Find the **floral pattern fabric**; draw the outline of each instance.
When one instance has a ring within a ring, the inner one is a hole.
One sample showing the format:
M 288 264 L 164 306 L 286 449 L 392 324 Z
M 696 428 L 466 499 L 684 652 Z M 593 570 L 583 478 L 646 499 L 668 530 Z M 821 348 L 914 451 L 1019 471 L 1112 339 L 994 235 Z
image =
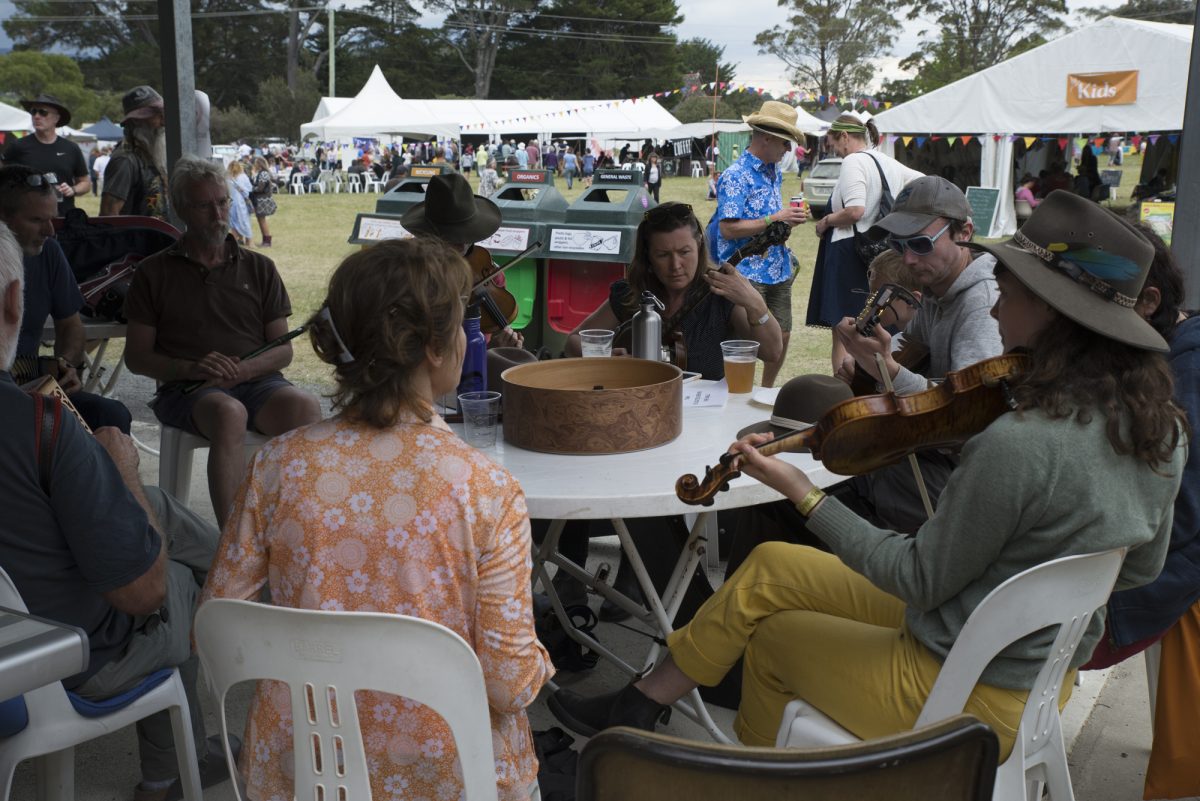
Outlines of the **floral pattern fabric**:
M 436 415 L 428 424 L 412 416 L 383 431 L 337 417 L 276 437 L 259 452 L 239 493 L 201 600 L 220 597 L 255 599 L 266 585 L 275 604 L 295 608 L 384 612 L 420 617 L 449 627 L 471 644 L 480 660 L 487 686 L 499 796 L 504 801 L 526 799 L 538 769 L 525 710 L 554 670 L 534 631 L 530 591 L 531 555 L 529 522 L 523 493 L 511 474 L 459 440 Z M 448 726 L 435 712 L 419 704 L 384 693 L 370 692 L 356 695 L 374 798 L 384 801 L 459 799 L 462 789 L 455 746 Z M 283 684 L 260 681 L 251 708 L 240 766 L 251 801 L 292 801 L 293 736 L 289 693 Z
M 767 164 L 747 150 L 721 174 L 717 184 L 717 207 L 708 225 L 707 232 L 712 257 L 718 264 L 726 262 L 738 248 L 750 241 L 750 237 L 734 240 L 720 238 L 719 222 L 726 219 L 761 219 L 782 209 L 781 193 L 782 173 L 777 164 Z M 751 281 L 762 284 L 775 284 L 787 281 L 791 275 L 791 262 L 788 250 L 781 244 L 769 248 L 764 255 L 745 257 L 736 268 Z

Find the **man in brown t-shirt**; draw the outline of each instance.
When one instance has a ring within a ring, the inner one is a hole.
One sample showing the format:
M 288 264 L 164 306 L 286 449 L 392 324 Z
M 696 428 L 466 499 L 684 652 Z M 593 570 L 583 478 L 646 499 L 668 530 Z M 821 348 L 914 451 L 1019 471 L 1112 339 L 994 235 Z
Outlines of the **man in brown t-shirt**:
M 320 404 L 315 397 L 292 386 L 278 372 L 292 361 L 292 347 L 288 342 L 251 358 L 241 358 L 287 332 L 290 300 L 272 260 L 240 247 L 229 233 L 229 194 L 222 170 L 209 162 L 186 156 L 177 162 L 170 187 L 171 203 L 187 227 L 177 244 L 141 262 L 125 303 L 128 325 L 125 355 L 129 369 L 164 383 L 152 407 L 161 423 L 204 436 L 211 442 L 208 470 L 210 493 L 218 522 L 223 526 L 245 469 L 244 436 L 247 428 L 271 436 L 320 420 Z M 202 388 L 186 394 L 184 384 L 203 380 Z

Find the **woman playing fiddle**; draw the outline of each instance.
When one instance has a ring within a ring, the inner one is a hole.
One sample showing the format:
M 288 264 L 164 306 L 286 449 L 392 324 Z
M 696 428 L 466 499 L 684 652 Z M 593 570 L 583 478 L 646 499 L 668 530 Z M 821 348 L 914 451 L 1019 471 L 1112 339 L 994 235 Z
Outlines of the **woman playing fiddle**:
M 686 626 L 668 637 L 670 656 L 647 675 L 616 693 L 589 699 L 561 689 L 549 705 L 562 722 L 581 732 L 622 724 L 651 728 L 666 707 L 699 684 L 715 685 L 743 653 L 746 657 L 741 706 L 734 730 L 746 745 L 772 745 L 785 704 L 799 696 L 862 739 L 883 736 L 913 727 L 948 652 L 975 606 L 998 584 L 1031 567 L 1062 556 L 1129 547 L 1116 589 L 1144 584 L 1157 576 L 1169 544 L 1173 501 L 1180 484 L 1188 434 L 1186 419 L 1173 403 L 1165 340 L 1133 309 L 1155 251 L 1132 227 L 1098 205 L 1065 192 L 1054 192 L 1009 242 L 970 246 L 994 253 L 1000 293 L 993 310 L 1007 351 L 1027 350 L 1028 365 L 1011 387 L 1017 410 L 1001 416 L 965 444 L 961 461 L 934 514 L 913 537 L 875 527 L 817 489 L 799 469 L 754 449 L 769 437 L 754 434 L 732 445 L 742 471 L 778 490 L 808 519 L 807 527 L 831 547 L 833 555 L 795 544 L 761 545 Z M 963 710 L 991 724 L 1001 740 L 1001 760 L 1009 754 L 1030 688 L 1046 658 L 1054 634 L 1040 631 L 1009 646 L 986 668 Z M 1074 668 L 1088 660 L 1103 628 L 1103 615 L 1096 615 L 1071 660 Z M 843 321 L 838 333 L 851 336 L 852 321 Z M 1062 690 L 1067 697 L 1074 681 L 1069 673 Z M 889 335 L 879 326 L 873 335 L 884 342 Z
M 720 341 L 735 338 L 759 341 L 758 358 L 767 362 L 777 359 L 782 349 L 782 334 L 778 323 L 752 285 L 735 269 L 725 266 L 719 270 L 710 262 L 703 229 L 689 205 L 670 201 L 647 211 L 636 233 L 635 253 L 628 269 L 628 278 L 612 283 L 609 299 L 584 320 L 569 336 L 565 349 L 568 356 L 582 355 L 579 331 L 589 329 L 616 329 L 638 311 L 641 292 L 648 289 L 665 304 L 663 332 L 681 330 L 686 348 L 688 370 L 700 373 L 707 379 L 719 379 L 724 375 Z

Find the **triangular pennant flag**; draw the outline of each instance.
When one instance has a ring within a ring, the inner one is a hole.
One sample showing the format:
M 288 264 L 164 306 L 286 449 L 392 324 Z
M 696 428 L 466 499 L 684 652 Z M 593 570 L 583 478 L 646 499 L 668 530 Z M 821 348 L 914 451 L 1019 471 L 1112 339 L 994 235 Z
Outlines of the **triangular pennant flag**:
M 1031 148 L 1033 144 L 1037 141 L 1037 137 L 1023 137 L 1023 141 L 1027 149 Z
M 942 138 L 941 136 L 933 135 L 931 135 L 930 139 L 935 142 L 941 140 Z
M 1134 149 L 1139 149 L 1142 140 L 1142 136 L 1136 135 L 1131 138 L 1131 143 Z
M 964 135 L 960 137 L 961 143 L 965 146 L 974 138 L 973 135 Z
M 901 141 L 906 148 L 912 141 L 914 137 L 910 136 L 901 136 Z
M 1057 143 L 1061 151 L 1066 151 L 1069 140 L 1068 137 L 1060 137 L 1057 139 Z
M 1094 139 L 1094 143 L 1096 146 L 1103 147 L 1108 139 L 1100 137 Z
M 958 136 L 950 136 L 952 137 L 947 137 L 948 145 L 952 147 L 958 142 Z
M 893 105 L 892 101 L 885 101 L 884 104 L 885 109 L 890 109 Z
M 1173 145 L 1177 144 L 1179 140 L 1179 134 L 1168 134 L 1167 137 L 1169 142 Z
M 1151 134 L 1148 138 L 1152 145 L 1157 143 L 1161 136 L 1162 135 L 1156 134 Z
M 927 141 L 927 137 L 917 137 L 916 139 L 917 145 L 919 148 L 924 146 L 925 142 Z

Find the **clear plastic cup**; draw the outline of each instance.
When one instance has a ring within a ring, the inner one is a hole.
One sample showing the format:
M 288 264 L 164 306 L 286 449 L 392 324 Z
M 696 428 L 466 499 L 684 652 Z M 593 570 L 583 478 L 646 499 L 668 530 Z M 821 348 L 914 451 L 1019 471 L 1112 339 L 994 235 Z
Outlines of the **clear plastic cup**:
M 496 443 L 501 394 L 494 391 L 467 392 L 458 396 L 459 408 L 462 412 L 464 427 L 464 442 L 477 448 L 493 447 Z
M 721 343 L 725 374 L 728 390 L 731 394 L 744 394 L 752 392 L 759 343 L 751 340 L 729 340 Z
M 614 336 L 614 331 L 602 329 L 592 329 L 580 331 L 582 354 L 584 358 L 603 357 L 610 357 L 612 353 L 612 347 Z

